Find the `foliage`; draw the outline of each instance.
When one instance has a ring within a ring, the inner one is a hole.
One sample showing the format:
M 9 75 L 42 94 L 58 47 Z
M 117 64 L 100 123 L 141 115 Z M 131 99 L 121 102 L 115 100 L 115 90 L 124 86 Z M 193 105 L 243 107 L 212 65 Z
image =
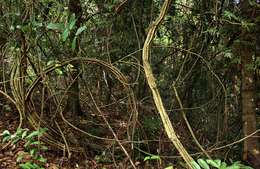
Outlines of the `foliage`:
M 62 42 L 66 42 L 71 32 L 74 28 L 77 21 L 77 17 L 76 19 L 75 14 L 74 14 L 70 16 L 69 21 L 67 24 L 59 23 L 49 23 L 46 28 L 50 30 L 59 31 L 61 31 L 61 40 Z M 82 26 L 78 28 L 71 43 L 71 46 L 72 50 L 75 50 L 76 46 L 76 42 L 78 37 L 87 27 L 86 26 Z
M 14 145 L 16 145 L 22 143 L 25 150 L 25 153 L 23 153 L 19 154 L 16 160 L 19 164 L 20 169 L 44 169 L 44 166 L 47 161 L 47 159 L 43 157 L 42 153 L 48 149 L 40 140 L 40 138 L 46 131 L 47 130 L 43 128 L 39 128 L 38 130 L 30 132 L 29 131 L 28 129 L 24 129 L 18 128 L 16 132 L 12 134 L 7 130 L 3 131 L 2 135 L 3 137 L 2 142 L 9 142 Z M 26 161 L 22 163 L 21 163 L 25 157 L 25 156 L 29 154 L 31 158 L 31 160 L 30 161 Z
M 146 156 L 144 159 L 144 161 L 153 161 L 153 160 L 157 161 L 161 161 L 161 160 L 160 156 L 156 155 L 151 155 L 153 156 Z
M 230 165 L 227 165 L 227 163 L 222 161 L 218 159 L 213 160 L 209 159 L 198 159 L 197 162 L 195 161 L 192 162 L 193 166 L 194 169 L 209 169 L 213 168 L 222 169 L 254 169 L 251 167 L 247 166 L 240 163 L 240 161 L 234 162 Z
M 118 158 L 107 154 L 115 154 L 114 150 L 122 150 L 116 146 L 109 146 L 109 141 L 104 141 L 94 138 L 89 140 L 88 134 L 111 139 L 111 136 L 96 110 L 89 93 L 92 93 L 95 101 L 105 115 L 119 139 L 131 142 L 131 146 L 126 146 L 127 152 L 131 152 L 133 147 L 141 148 L 130 154 L 134 157 L 143 151 L 156 154 L 159 149 L 164 156 L 178 153 L 169 145 L 168 140 L 160 142 L 165 136 L 161 129 L 161 120 L 157 113 L 143 70 L 142 50 L 149 26 L 153 24 L 153 20 L 157 17 L 163 1 L 155 0 L 114 0 L 110 1 L 94 0 L 79 1 L 82 8 L 82 16 L 78 17 L 69 10 L 69 2 L 77 2 L 72 0 L 68 1 L 41 0 L 37 1 L 22 1 L 16 0 L 8 1 L 0 0 L 0 89 L 14 100 L 16 106 L 21 106 L 27 98 L 25 107 L 34 110 L 25 110 L 28 116 L 24 117 L 24 122 L 34 125 L 39 119 L 33 119 L 31 112 L 38 114 L 46 127 L 54 128 L 50 132 L 51 139 L 63 138 L 56 140 L 70 150 L 80 147 L 95 152 L 96 148 L 89 148 L 89 144 L 96 143 L 100 144 L 102 154 L 91 153 L 98 163 L 103 163 L 120 160 L 123 155 Z M 190 125 L 202 146 L 207 149 L 215 145 L 227 144 L 241 138 L 242 118 L 241 112 L 245 104 L 241 104 L 242 90 L 242 68 L 259 73 L 260 64 L 259 49 L 259 1 L 254 0 L 244 1 L 248 6 L 243 7 L 243 3 L 236 1 L 190 0 L 183 1 L 173 0 L 163 21 L 159 28 L 151 45 L 150 60 L 162 100 L 173 123 L 176 131 L 185 147 L 192 153 L 197 153 L 196 149 L 181 115 L 181 109 L 177 103 L 172 86 L 173 82 L 177 89 Z M 13 144 L 23 143 L 27 153 L 32 154 L 33 160 L 20 165 L 33 168 L 40 164 L 41 147 L 42 143 L 38 139 L 40 132 L 31 138 L 26 138 L 31 133 L 26 129 L 20 129 L 14 134 L 4 131 L 4 143 L 9 141 Z M 96 59 L 101 60 L 103 64 L 113 65 L 125 75 L 126 83 L 131 89 L 134 100 L 138 106 L 129 104 L 125 94 L 115 78 L 99 65 L 95 63 Z M 236 162 L 230 166 L 221 161 L 200 159 L 193 163 L 197 168 L 219 167 L 234 168 L 244 166 Z M 74 107 L 65 103 L 74 98 L 71 94 L 78 93 L 80 105 L 74 106 L 81 107 L 85 113 L 83 117 L 66 112 L 67 108 Z M 243 44 L 250 44 L 255 53 L 250 56 L 253 62 L 244 64 L 241 59 L 241 52 L 245 52 Z M 228 152 L 235 161 L 240 160 L 242 156 L 242 143 L 232 147 Z M 72 63 L 62 67 L 60 65 L 72 57 L 87 58 L 93 59 L 90 64 Z M 259 88 L 259 75 L 255 74 L 257 81 L 255 85 L 257 89 L 253 92 L 257 96 L 254 100 L 259 104 L 260 93 Z M 1 112 L 11 112 L 10 102 L 2 103 L 2 97 L 0 105 Z M 144 161 L 162 161 L 158 156 L 148 155 Z M 139 113 L 137 118 L 128 110 L 136 107 Z M 226 153 L 225 149 L 216 153 L 216 157 L 222 157 Z M 60 135 L 57 131 L 64 131 L 64 138 Z M 55 66 L 53 71 L 47 73 L 43 70 L 49 70 Z M 64 145 L 63 139 L 68 141 L 68 147 Z M 56 127 L 55 120 L 60 125 L 60 129 Z M 259 120 L 249 124 L 260 124 Z M 70 134 L 78 138 L 72 140 Z M 65 133 L 72 129 L 74 133 Z M 19 79 L 22 85 L 17 86 Z M 72 85 L 78 80 L 77 86 Z M 33 83 L 36 78 L 39 83 Z M 70 125 L 62 119 L 67 119 Z M 69 89 L 78 89 L 73 92 Z M 81 130 L 74 131 L 75 127 Z M 63 113 L 64 117 L 59 116 Z

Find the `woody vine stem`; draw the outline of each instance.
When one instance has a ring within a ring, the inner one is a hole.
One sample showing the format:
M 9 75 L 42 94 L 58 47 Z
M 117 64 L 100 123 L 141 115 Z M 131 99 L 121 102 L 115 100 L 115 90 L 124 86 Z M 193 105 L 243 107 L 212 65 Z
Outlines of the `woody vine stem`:
M 156 20 L 152 23 L 151 24 L 148 30 L 148 32 L 143 48 L 142 56 L 144 69 L 147 81 L 148 84 L 152 92 L 154 102 L 159 113 L 165 130 L 169 138 L 179 152 L 182 157 L 187 164 L 188 168 L 192 169 L 192 163 L 193 159 L 186 150 L 178 138 L 167 113 L 164 106 L 158 89 L 155 80 L 149 60 L 150 46 L 154 38 L 155 33 L 159 26 L 163 20 L 170 5 L 171 1 L 172 0 L 165 0 L 160 11 L 160 13 Z

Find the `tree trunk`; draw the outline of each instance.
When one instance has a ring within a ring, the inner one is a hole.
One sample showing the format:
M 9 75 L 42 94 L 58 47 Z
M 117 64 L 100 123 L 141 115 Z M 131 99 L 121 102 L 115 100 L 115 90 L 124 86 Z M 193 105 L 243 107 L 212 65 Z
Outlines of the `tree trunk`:
M 242 71 L 241 69 L 242 77 L 242 89 L 241 93 L 242 99 L 242 109 L 243 129 L 244 135 L 246 136 L 252 133 L 256 130 L 256 116 L 255 112 L 256 108 L 255 103 L 255 90 L 254 71 L 249 69 L 248 65 L 252 64 L 253 62 L 252 56 L 253 54 L 252 50 L 244 45 L 241 45 L 240 48 L 241 53 L 241 57 Z M 244 150 L 243 159 L 247 159 L 248 154 L 246 153 L 251 152 L 257 150 L 257 138 L 252 137 L 247 139 L 246 139 L 244 143 Z
M 74 66 L 73 67 L 71 74 L 72 80 L 72 84 L 70 84 L 70 86 L 68 90 L 68 97 L 67 104 L 65 108 L 66 111 L 72 113 L 72 115 L 83 115 L 80 104 L 80 96 L 79 81 L 80 65 L 77 61 L 70 63 Z M 82 14 L 82 10 L 81 5 L 79 0 L 70 0 L 69 3 L 69 8 L 70 14 L 73 14 L 74 13 L 77 19 L 76 26 L 76 31 L 80 26 Z M 73 50 L 72 56 L 75 57 L 77 56 L 78 48 L 78 44 L 76 44 L 76 48 L 74 52 Z M 72 36 L 71 34 L 71 41 L 73 40 L 74 32 Z
M 239 48 L 241 60 L 241 79 L 242 79 L 241 83 L 242 91 L 241 89 L 242 105 L 242 111 L 243 129 L 244 135 L 247 136 L 256 131 L 256 104 L 255 100 L 256 98 L 255 94 L 256 90 L 254 73 L 255 73 L 254 69 L 252 68 L 253 64 L 253 55 L 255 54 L 256 40 L 256 35 L 254 31 L 250 31 L 242 28 L 242 32 L 240 40 Z M 250 160 L 250 156 L 258 156 L 259 154 L 258 145 L 257 147 L 258 141 L 257 137 L 250 137 L 244 141 L 243 159 L 247 161 Z M 251 18 L 253 13 L 253 8 L 249 4 L 249 2 L 245 0 L 241 2 L 241 6 L 242 16 L 246 18 L 252 22 Z M 254 163 L 258 161 L 252 162 Z

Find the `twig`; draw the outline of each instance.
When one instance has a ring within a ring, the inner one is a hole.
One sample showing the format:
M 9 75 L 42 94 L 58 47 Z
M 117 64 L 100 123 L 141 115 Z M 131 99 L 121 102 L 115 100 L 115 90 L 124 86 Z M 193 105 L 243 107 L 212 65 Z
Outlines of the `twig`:
M 55 123 L 58 129 L 59 130 L 62 137 L 64 141 L 65 146 L 68 152 L 68 159 L 70 159 L 71 155 L 69 146 L 68 145 L 67 141 L 60 127 L 56 121 L 55 122 Z
M 122 149 L 125 154 L 129 160 L 134 169 L 137 169 L 135 165 L 130 156 L 124 147 L 119 140 L 116 134 L 112 128 L 108 121 L 102 112 L 97 105 L 90 90 L 88 88 L 89 92 L 89 93 L 93 102 L 93 103 L 95 106 L 97 110 L 101 115 L 103 119 L 109 128 L 113 135 L 116 141 Z
M 172 86 L 174 90 L 175 96 L 178 102 L 181 109 L 181 112 L 185 122 L 188 128 L 190 133 L 196 144 L 199 148 L 207 157 L 207 158 L 211 159 L 211 157 L 209 155 L 201 145 L 198 141 L 193 131 L 191 126 L 190 125 L 186 116 L 186 112 L 185 114 L 182 103 L 178 94 L 177 90 L 174 83 Z

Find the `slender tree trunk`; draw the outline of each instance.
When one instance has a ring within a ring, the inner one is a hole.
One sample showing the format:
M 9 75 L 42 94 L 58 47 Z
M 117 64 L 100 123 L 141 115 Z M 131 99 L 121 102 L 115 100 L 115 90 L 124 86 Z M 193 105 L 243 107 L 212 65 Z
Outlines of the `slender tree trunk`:
M 66 111 L 72 113 L 72 115 L 83 115 L 80 104 L 80 96 L 79 81 L 80 65 L 77 60 L 76 62 L 70 63 L 73 65 L 73 69 L 71 73 L 72 81 L 72 83 L 69 88 L 68 93 L 68 97 L 67 104 L 65 108 Z M 72 15 L 74 13 L 77 19 L 76 26 L 76 28 L 79 28 L 80 26 L 82 14 L 82 10 L 80 0 L 70 0 L 69 3 L 69 10 Z M 77 43 L 75 51 L 73 51 L 72 56 L 75 57 L 77 56 L 78 49 L 78 45 Z M 72 42 L 73 37 L 71 36 L 72 37 L 71 40 Z

